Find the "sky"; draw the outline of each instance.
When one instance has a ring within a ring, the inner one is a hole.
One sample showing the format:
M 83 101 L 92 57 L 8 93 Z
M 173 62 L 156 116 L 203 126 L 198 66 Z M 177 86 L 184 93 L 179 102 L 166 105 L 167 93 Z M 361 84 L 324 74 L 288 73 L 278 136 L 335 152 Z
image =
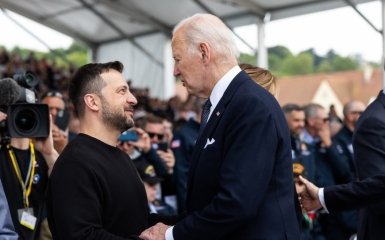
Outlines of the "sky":
M 331 48 L 338 54 L 344 56 L 350 56 L 361 55 L 364 60 L 380 63 L 382 56 L 382 42 L 381 35 L 377 32 L 367 23 L 350 7 L 345 7 L 332 10 L 273 21 L 266 24 L 265 31 L 266 33 L 265 44 L 268 47 L 279 45 L 286 46 L 295 54 L 313 47 L 318 55 L 325 55 Z M 0 34 L 0 45 L 4 45 L 9 49 L 18 46 L 39 51 L 48 51 L 48 48 L 32 37 L 0 11 L 1 32 L 6 34 Z M 50 48 L 68 48 L 73 41 L 71 38 L 11 12 L 6 12 L 13 18 L 24 25 L 48 44 Z M 371 3 L 362 4 L 358 5 L 358 9 L 379 29 L 381 29 L 381 4 L 379 0 Z M 255 25 L 251 25 L 238 28 L 235 31 L 245 39 L 253 47 L 257 48 L 257 29 Z M 237 41 L 238 46 L 242 52 L 250 52 L 249 48 L 245 47 L 240 41 Z

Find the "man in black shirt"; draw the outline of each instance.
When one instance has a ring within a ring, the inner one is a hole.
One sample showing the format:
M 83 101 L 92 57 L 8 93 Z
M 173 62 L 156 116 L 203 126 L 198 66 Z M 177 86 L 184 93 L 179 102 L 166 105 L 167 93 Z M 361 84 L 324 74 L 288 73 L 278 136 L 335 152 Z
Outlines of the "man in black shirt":
M 129 87 L 122 74 L 123 65 L 118 61 L 106 63 L 93 63 L 81 66 L 71 80 L 69 88 L 69 96 L 73 103 L 75 112 L 80 119 L 80 134 L 66 146 L 56 163 L 49 181 L 48 192 L 48 219 L 54 240 L 90 239 L 139 239 L 135 236 L 149 226 L 148 206 L 144 187 L 133 164 L 128 155 L 117 148 L 119 134 L 127 129 L 133 127 L 133 113 L 137 100 L 130 92 Z

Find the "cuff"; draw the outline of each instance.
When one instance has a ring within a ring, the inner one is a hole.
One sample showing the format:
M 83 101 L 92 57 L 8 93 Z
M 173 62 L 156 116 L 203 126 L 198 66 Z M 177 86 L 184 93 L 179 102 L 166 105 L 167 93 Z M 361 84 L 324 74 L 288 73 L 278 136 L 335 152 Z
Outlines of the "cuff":
M 168 228 L 165 233 L 165 240 L 174 240 L 173 235 L 173 227 L 175 226 L 172 226 Z
M 319 188 L 318 194 L 319 200 L 324 210 L 328 213 L 329 213 L 329 212 L 326 206 L 324 198 L 324 188 Z

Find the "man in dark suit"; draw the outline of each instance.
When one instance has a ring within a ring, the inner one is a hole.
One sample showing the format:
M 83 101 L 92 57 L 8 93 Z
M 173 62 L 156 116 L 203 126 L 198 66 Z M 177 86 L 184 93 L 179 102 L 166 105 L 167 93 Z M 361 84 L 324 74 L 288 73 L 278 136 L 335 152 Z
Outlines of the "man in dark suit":
M 385 172 L 385 151 L 383 150 L 385 145 L 385 96 L 382 90 L 376 99 L 362 114 L 357 123 L 353 138 L 354 158 L 357 166 L 358 176 L 362 182 L 347 184 L 339 186 L 333 186 L 318 190 L 315 186 L 305 181 L 303 182 L 307 185 L 307 192 L 301 194 L 302 200 L 302 205 L 307 209 L 318 206 L 318 199 L 323 206 L 329 210 L 339 210 L 350 209 L 358 207 L 366 207 L 361 209 L 359 218 L 358 239 L 361 240 L 384 239 L 385 235 Z
M 140 237 L 146 239 L 204 240 L 227 239 L 247 240 L 252 239 L 299 239 L 300 237 L 294 202 L 294 193 L 289 130 L 280 106 L 272 95 L 252 80 L 237 64 L 237 52 L 231 30 L 217 17 L 207 14 L 198 14 L 183 21 L 174 28 L 172 42 L 172 49 L 175 62 L 174 75 L 180 78 L 190 93 L 199 97 L 207 98 L 211 105 L 207 123 L 202 122 L 203 129 L 198 137 L 191 161 L 188 181 L 186 205 L 187 216 L 171 227 L 160 223 L 142 233 Z
M 356 163 L 358 178 L 362 180 L 372 176 L 385 173 L 385 107 L 385 96 L 383 91 L 381 91 L 376 99 L 363 113 L 357 122 L 356 129 L 353 136 L 353 140 L 354 158 Z M 382 203 L 377 205 L 365 208 L 360 211 L 358 234 L 358 239 L 385 239 L 385 198 Z
M 361 181 L 352 182 L 347 184 L 336 185 L 323 188 L 319 188 L 312 183 L 300 176 L 300 180 L 305 186 L 307 190 L 301 193 L 301 205 L 305 210 L 310 211 L 318 209 L 322 207 L 329 212 L 349 210 L 351 209 L 365 207 L 383 202 L 385 198 L 385 174 L 373 176 Z M 368 238 L 372 240 L 377 238 Z M 381 235 L 379 239 L 382 239 Z

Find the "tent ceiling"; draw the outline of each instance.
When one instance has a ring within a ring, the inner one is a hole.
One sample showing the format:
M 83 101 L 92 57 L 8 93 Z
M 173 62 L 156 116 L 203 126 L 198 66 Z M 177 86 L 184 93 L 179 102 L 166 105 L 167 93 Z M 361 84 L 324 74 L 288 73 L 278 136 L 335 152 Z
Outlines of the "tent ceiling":
M 268 17 L 269 21 L 320 11 L 367 2 L 375 0 L 16 0 L 0 0 L 0 8 L 8 9 L 72 37 L 94 47 L 104 44 L 125 39 L 133 39 L 137 37 L 159 32 L 169 36 L 174 25 L 182 19 L 195 13 L 204 12 L 209 12 L 217 15 L 232 27 L 250 24 Z

